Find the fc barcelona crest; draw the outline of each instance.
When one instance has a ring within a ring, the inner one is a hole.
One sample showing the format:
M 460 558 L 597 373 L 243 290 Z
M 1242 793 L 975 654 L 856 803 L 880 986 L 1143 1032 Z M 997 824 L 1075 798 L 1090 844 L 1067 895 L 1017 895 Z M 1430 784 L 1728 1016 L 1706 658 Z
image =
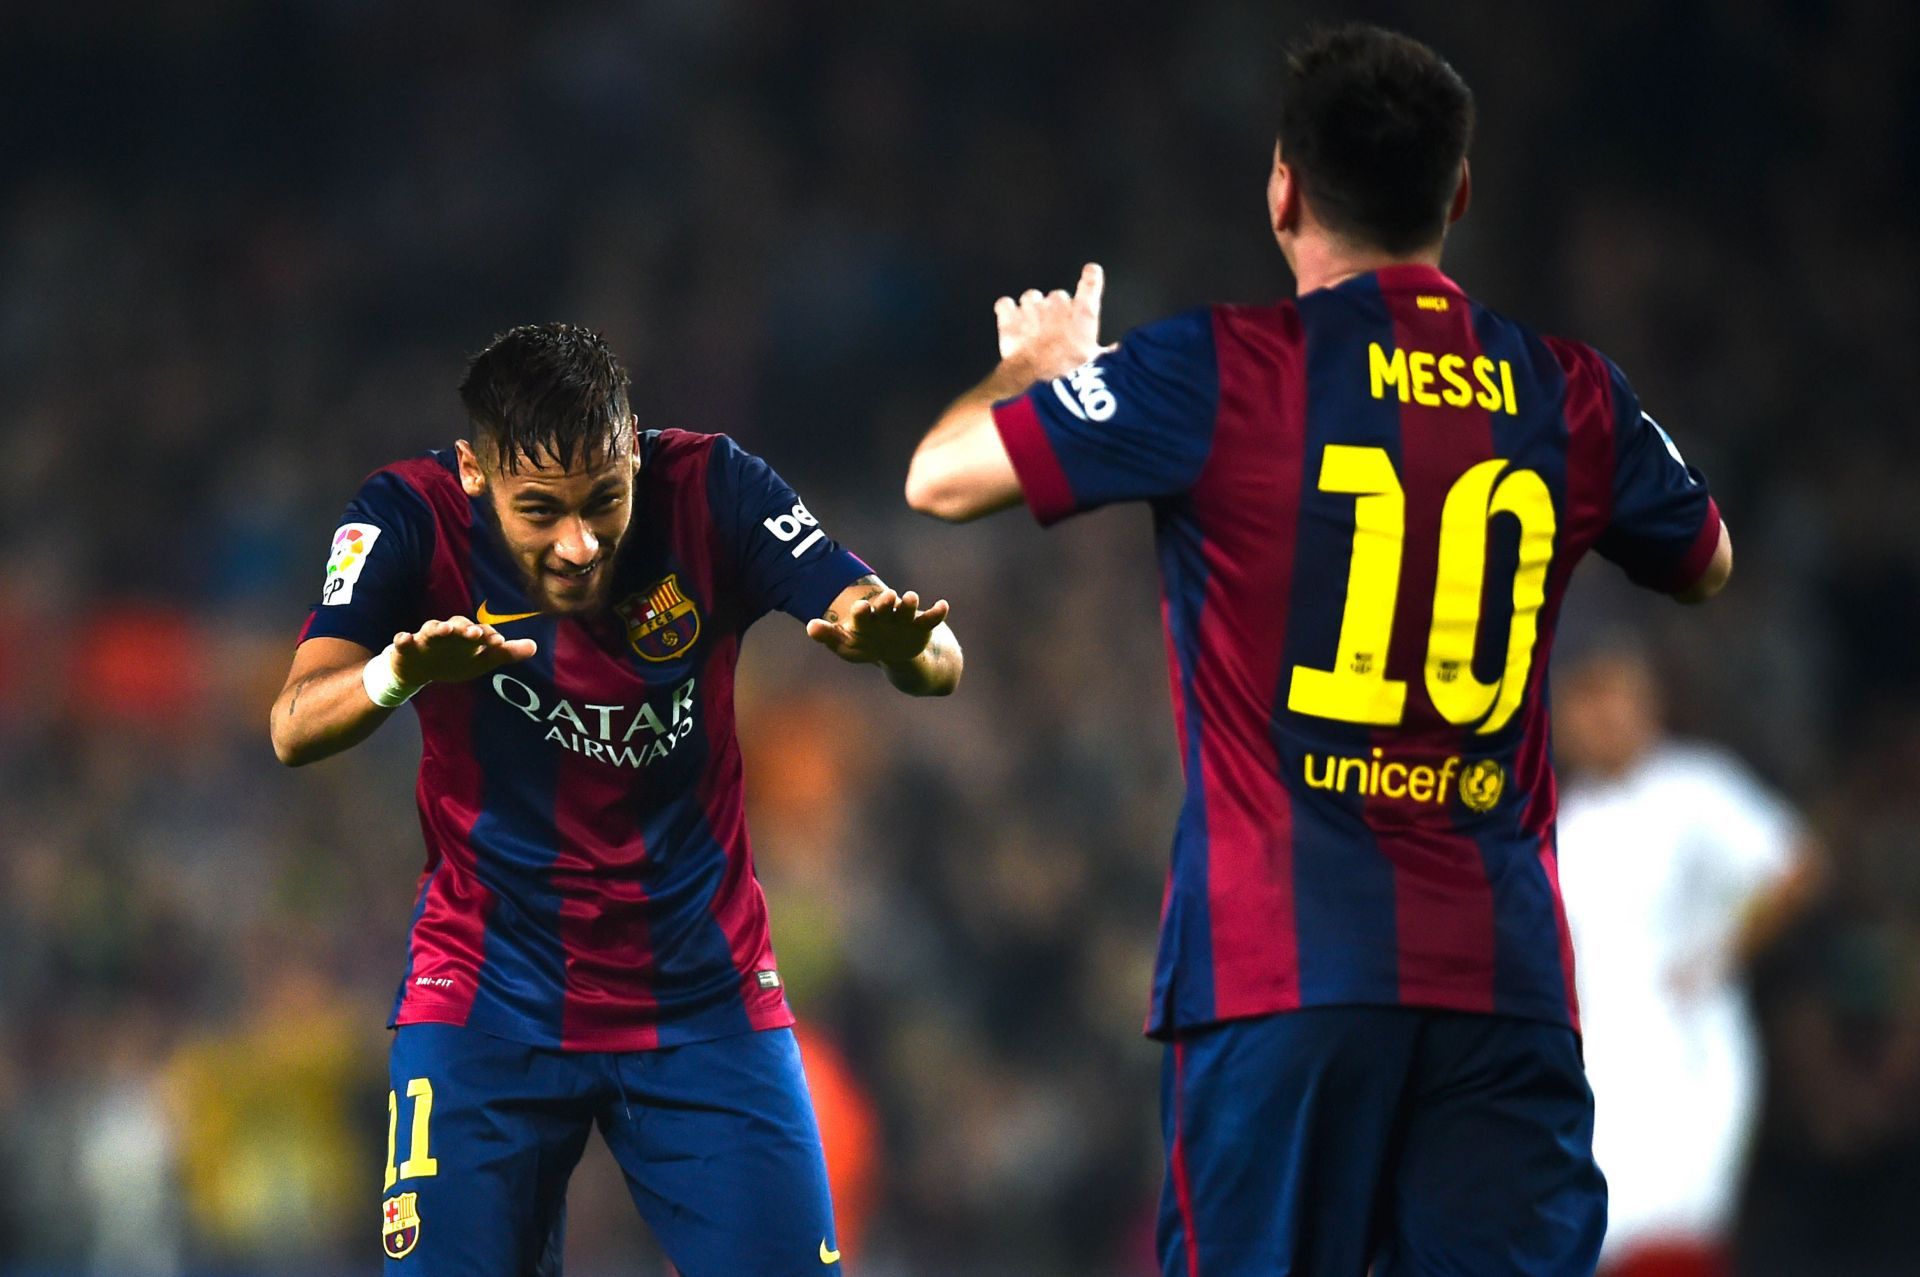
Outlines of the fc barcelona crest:
M 413 1250 L 419 1240 L 421 1221 L 416 1209 L 417 1193 L 407 1192 L 385 1200 L 382 1209 L 383 1249 L 388 1257 L 396 1259 L 404 1258 Z
M 630 644 L 638 655 L 647 661 L 664 662 L 682 655 L 699 638 L 700 618 L 696 604 L 681 593 L 676 574 L 671 574 L 647 590 L 628 597 L 614 609 L 625 623 Z

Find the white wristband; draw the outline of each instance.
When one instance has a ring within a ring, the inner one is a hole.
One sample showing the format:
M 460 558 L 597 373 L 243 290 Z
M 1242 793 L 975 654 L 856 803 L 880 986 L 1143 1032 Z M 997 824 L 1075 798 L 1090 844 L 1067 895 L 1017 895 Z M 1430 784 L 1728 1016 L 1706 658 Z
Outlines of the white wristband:
M 363 667 L 363 684 L 368 696 L 376 706 L 392 708 L 403 704 L 419 691 L 422 685 L 410 685 L 400 680 L 394 672 L 395 648 L 390 644 Z

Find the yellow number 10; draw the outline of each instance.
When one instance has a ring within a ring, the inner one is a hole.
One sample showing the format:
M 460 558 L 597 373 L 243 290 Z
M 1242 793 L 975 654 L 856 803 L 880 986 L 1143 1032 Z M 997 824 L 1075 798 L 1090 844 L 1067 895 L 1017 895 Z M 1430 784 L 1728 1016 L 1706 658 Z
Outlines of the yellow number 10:
M 392 1188 L 398 1179 L 437 1176 L 438 1162 L 429 1153 L 429 1127 L 433 1104 L 433 1089 L 429 1078 L 415 1078 L 408 1081 L 406 1095 L 414 1101 L 411 1125 L 409 1157 L 395 1169 L 396 1140 L 398 1124 L 398 1099 L 393 1091 L 388 1092 L 389 1124 L 384 1189 Z
M 1425 684 L 1433 705 L 1448 722 L 1463 726 L 1478 722 L 1481 735 L 1499 730 L 1519 707 L 1528 681 L 1557 523 L 1551 496 L 1538 474 L 1495 459 L 1476 464 L 1451 487 L 1442 510 L 1432 615 L 1425 665 Z M 1376 446 L 1328 445 L 1317 483 L 1322 492 L 1355 495 L 1354 538 L 1335 662 L 1327 669 L 1298 665 L 1292 669 L 1287 705 L 1294 712 L 1347 722 L 1393 727 L 1404 719 L 1406 683 L 1386 676 L 1405 534 L 1405 492 L 1387 452 Z M 1521 531 L 1505 669 L 1497 682 L 1483 683 L 1472 672 L 1485 576 L 1487 525 L 1497 513 L 1515 516 Z

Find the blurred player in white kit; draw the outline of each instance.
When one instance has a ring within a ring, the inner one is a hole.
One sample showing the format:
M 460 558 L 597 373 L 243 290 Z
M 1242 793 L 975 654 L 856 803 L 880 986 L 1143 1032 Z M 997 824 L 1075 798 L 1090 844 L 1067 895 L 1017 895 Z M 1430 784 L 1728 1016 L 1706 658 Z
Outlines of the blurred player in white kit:
M 1554 691 L 1555 755 L 1573 776 L 1559 811 L 1560 874 L 1576 953 L 1586 1066 L 1596 1102 L 1594 1154 L 1609 1183 L 1610 1203 L 1602 1272 L 1627 1277 L 1636 1272 L 1707 1274 L 1725 1271 L 1725 1244 L 1760 1093 L 1759 1040 L 1741 987 L 1741 969 L 1749 926 L 1794 874 L 1803 835 L 1796 815 L 1735 757 L 1713 746 L 1666 736 L 1657 681 L 1644 654 L 1628 642 L 1612 642 L 1577 657 L 1559 670 Z

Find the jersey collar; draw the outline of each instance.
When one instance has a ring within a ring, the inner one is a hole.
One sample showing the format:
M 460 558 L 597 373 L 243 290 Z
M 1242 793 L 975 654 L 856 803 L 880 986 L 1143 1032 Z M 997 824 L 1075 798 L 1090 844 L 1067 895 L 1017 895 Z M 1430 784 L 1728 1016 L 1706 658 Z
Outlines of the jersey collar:
M 1436 267 L 1417 263 L 1392 265 L 1380 268 L 1370 273 L 1382 291 L 1444 292 L 1464 297 L 1464 290 Z

